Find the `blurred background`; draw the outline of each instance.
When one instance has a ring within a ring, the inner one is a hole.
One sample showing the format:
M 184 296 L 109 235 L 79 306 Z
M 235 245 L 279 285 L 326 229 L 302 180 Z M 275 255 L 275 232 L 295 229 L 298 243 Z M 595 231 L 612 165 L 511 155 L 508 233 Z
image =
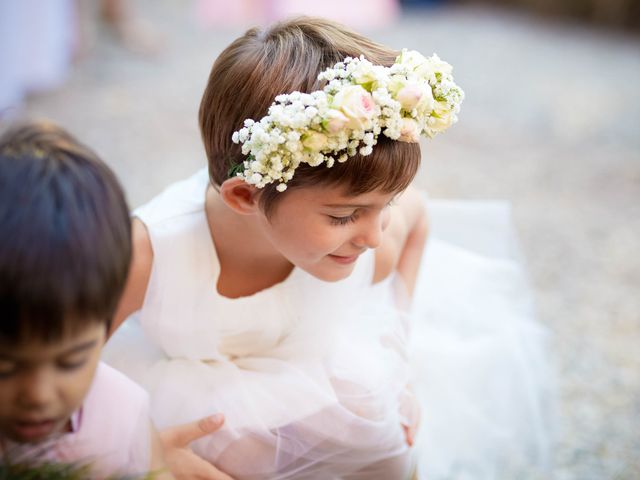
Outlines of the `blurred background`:
M 213 61 L 221 50 L 248 27 L 299 13 L 334 17 L 391 47 L 416 49 L 427 55 L 436 52 L 455 67 L 455 79 L 467 92 L 458 125 L 445 135 L 423 144 L 424 163 L 416 183 L 438 198 L 503 199 L 510 201 L 536 295 L 539 318 L 552 331 L 553 359 L 559 373 L 560 421 L 555 457 L 555 479 L 640 479 L 640 257 L 640 173 L 640 0 L 471 0 L 467 1 L 321 0 L 0 0 L 0 128 L 22 118 L 48 118 L 61 124 L 94 149 L 113 167 L 126 187 L 132 208 L 146 201 L 166 185 L 206 165 L 197 124 L 198 104 Z

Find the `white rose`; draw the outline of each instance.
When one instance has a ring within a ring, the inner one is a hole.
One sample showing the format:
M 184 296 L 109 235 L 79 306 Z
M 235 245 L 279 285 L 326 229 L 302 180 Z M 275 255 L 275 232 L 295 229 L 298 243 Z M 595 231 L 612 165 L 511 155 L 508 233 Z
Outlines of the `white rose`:
M 435 132 L 438 133 L 442 132 L 450 127 L 454 122 L 455 118 L 455 114 L 449 107 L 446 102 L 436 102 L 435 109 L 432 116 L 429 118 L 428 123 L 429 127 Z
M 414 50 L 403 50 L 396 63 L 403 65 L 412 70 L 416 70 L 416 68 L 426 63 L 427 59 L 423 55 L 418 52 Z
M 349 126 L 354 129 L 365 129 L 369 127 L 375 112 L 375 103 L 371 94 L 359 85 L 350 85 L 342 88 L 333 98 L 333 107 L 339 109 L 349 120 Z
M 305 148 L 311 151 L 317 152 L 323 149 L 327 146 L 328 141 L 327 136 L 323 134 L 318 132 L 311 131 L 303 135 L 302 139 L 302 143 Z
M 404 75 L 396 75 L 391 76 L 387 84 L 387 89 L 393 98 L 397 97 L 398 93 L 408 85 L 408 81 Z
M 410 118 L 402 118 L 400 122 L 400 135 L 398 139 L 400 141 L 411 143 L 418 143 L 420 136 L 420 128 L 417 122 Z
M 424 85 L 424 89 L 423 94 L 419 101 L 415 107 L 419 115 L 423 116 L 430 114 L 433 110 L 435 105 L 435 101 L 432 90 L 429 85 Z
M 452 72 L 452 66 L 448 63 L 442 60 L 434 53 L 429 59 L 430 69 L 431 67 L 432 71 L 450 75 Z
M 435 73 L 438 72 L 450 74 L 453 68 L 448 63 L 443 61 L 435 54 L 428 58 L 426 58 L 418 52 L 404 50 L 398 59 L 397 63 L 398 63 L 426 79 L 435 80 Z
M 377 82 L 377 77 L 372 65 L 368 64 L 360 63 L 358 68 L 353 73 L 353 77 L 357 84 L 361 85 L 365 90 L 369 91 L 373 90 Z
M 349 118 L 348 118 L 339 110 L 333 109 L 327 110 L 326 119 L 322 122 L 325 129 L 332 134 L 334 134 L 344 129 L 349 122 Z

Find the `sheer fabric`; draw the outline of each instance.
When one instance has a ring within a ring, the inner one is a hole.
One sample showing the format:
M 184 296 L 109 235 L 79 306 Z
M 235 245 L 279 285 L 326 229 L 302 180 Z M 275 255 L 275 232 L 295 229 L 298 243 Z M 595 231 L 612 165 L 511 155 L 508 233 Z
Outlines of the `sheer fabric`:
M 160 428 L 218 412 L 226 414 L 224 429 L 194 443 L 194 451 L 237 479 L 407 479 L 417 461 L 428 478 L 443 478 L 455 471 L 487 472 L 473 478 L 490 478 L 507 459 L 520 458 L 524 462 L 543 460 L 546 432 L 544 333 L 533 321 L 526 307 L 527 286 L 514 280 L 521 277 L 520 267 L 503 252 L 475 252 L 462 247 L 469 231 L 454 232 L 458 246 L 434 239 L 426 253 L 413 306 L 404 301 L 401 285 L 393 278 L 372 286 L 374 253 L 363 253 L 351 277 L 336 283 L 325 283 L 296 268 L 283 283 L 248 297 L 231 300 L 216 293 L 219 265 L 204 211 L 204 198 L 208 177 L 205 170 L 174 185 L 135 213 L 148 227 L 154 252 L 154 264 L 143 308 L 119 330 L 106 348 L 106 359 L 147 388 L 152 398 L 152 416 Z M 418 449 L 407 447 L 402 427 L 415 417 L 410 383 L 422 403 L 422 426 Z M 505 222 L 503 207 L 479 210 Z M 495 234 L 507 238 L 505 229 Z M 486 241 L 494 249 L 498 243 Z

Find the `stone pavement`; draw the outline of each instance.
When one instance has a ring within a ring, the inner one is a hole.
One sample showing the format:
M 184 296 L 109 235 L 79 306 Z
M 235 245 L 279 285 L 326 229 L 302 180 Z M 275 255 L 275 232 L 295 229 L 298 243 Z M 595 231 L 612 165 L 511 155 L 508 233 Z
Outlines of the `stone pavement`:
M 417 182 L 435 197 L 510 200 L 535 289 L 540 318 L 553 332 L 554 359 L 560 372 L 561 427 L 556 455 L 556 479 L 640 479 L 640 259 L 640 190 L 640 38 L 571 24 L 551 23 L 516 14 L 484 9 L 458 7 L 409 12 L 392 28 L 368 33 L 385 44 L 416 49 L 428 54 L 434 51 L 455 66 L 456 80 L 468 93 L 458 124 L 451 132 L 424 145 L 424 166 Z M 155 59 L 143 58 L 125 50 L 103 29 L 96 29 L 96 44 L 88 59 L 76 66 L 67 84 L 61 90 L 28 100 L 26 115 L 48 117 L 62 124 L 94 148 L 111 164 L 126 186 L 132 206 L 139 205 L 170 182 L 187 175 L 205 163 L 197 126 L 197 107 L 213 58 L 241 31 L 232 29 L 205 32 L 197 27 L 188 3 L 175 0 L 144 1 L 144 13 L 166 37 L 166 49 Z

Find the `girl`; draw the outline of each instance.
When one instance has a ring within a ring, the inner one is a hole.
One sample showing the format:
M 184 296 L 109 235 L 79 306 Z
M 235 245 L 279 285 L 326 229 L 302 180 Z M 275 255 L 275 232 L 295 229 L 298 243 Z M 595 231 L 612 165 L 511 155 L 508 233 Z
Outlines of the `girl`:
M 152 416 L 161 425 L 189 420 L 215 410 L 224 412 L 228 421 L 221 433 L 196 441 L 194 451 L 236 478 L 357 479 L 406 479 L 416 471 L 412 447 L 421 412 L 411 386 L 407 339 L 409 320 L 416 317 L 419 343 L 432 334 L 420 327 L 433 301 L 410 307 L 408 300 L 417 284 L 416 298 L 454 297 L 451 308 L 462 331 L 471 314 L 488 315 L 487 339 L 501 338 L 487 350 L 481 341 L 475 364 L 486 370 L 484 358 L 497 358 L 509 372 L 508 380 L 496 379 L 497 388 L 509 414 L 502 417 L 467 408 L 477 400 L 472 396 L 452 405 L 466 435 L 480 432 L 492 447 L 503 448 L 504 455 L 490 459 L 487 474 L 517 453 L 538 453 L 545 432 L 531 440 L 528 414 L 540 414 L 538 377 L 518 378 L 538 352 L 539 335 L 534 325 L 509 302 L 493 312 L 475 292 L 480 285 L 500 289 L 514 280 L 510 264 L 493 271 L 491 261 L 479 262 L 469 253 L 443 248 L 435 253 L 448 268 L 439 271 L 425 263 L 430 292 L 417 283 L 427 228 L 423 198 L 408 187 L 420 164 L 419 136 L 441 132 L 454 122 L 463 94 L 452 80 L 450 66 L 434 56 L 428 60 L 415 52 L 396 52 L 328 21 L 304 18 L 278 24 L 266 30 L 252 29 L 228 46 L 214 63 L 200 108 L 200 123 L 209 169 L 174 185 L 134 213 L 134 264 L 113 326 L 117 328 L 130 314 L 140 310 L 138 317 L 126 322 L 108 347 L 108 360 L 147 387 L 152 397 Z M 457 434 L 459 457 L 446 437 L 446 452 L 432 448 L 419 456 L 433 475 L 451 475 L 459 471 L 480 473 L 485 458 L 476 458 L 484 443 L 466 445 Z M 496 277 L 492 286 L 483 277 L 459 290 L 454 282 L 439 288 L 449 270 L 471 279 L 476 271 Z M 508 323 L 519 334 L 532 331 L 527 352 L 520 348 L 521 337 L 492 335 L 491 327 Z M 512 362 L 511 351 L 499 349 L 512 341 L 522 361 Z M 429 365 L 428 348 L 417 351 L 420 365 Z M 440 415 L 433 405 L 425 404 L 426 418 Z M 469 294 L 470 312 L 455 308 Z M 480 419 L 483 424 L 467 431 L 468 419 Z M 523 396 L 513 406 L 511 391 Z M 516 444 L 512 434 L 524 436 Z
M 0 313 L 0 463 L 52 461 L 79 464 L 90 463 L 92 474 L 100 478 L 112 475 L 144 475 L 152 469 L 160 480 L 173 478 L 164 466 L 159 440 L 149 420 L 148 396 L 145 391 L 117 371 L 99 361 L 101 349 L 126 280 L 131 254 L 131 230 L 128 210 L 123 192 L 115 176 L 95 154 L 58 127 L 47 123 L 34 123 L 12 129 L 0 137 Z M 190 458 L 185 439 L 209 433 L 220 425 L 219 421 L 176 427 L 163 433 L 168 447 L 167 456 L 179 477 L 198 467 L 198 459 Z

